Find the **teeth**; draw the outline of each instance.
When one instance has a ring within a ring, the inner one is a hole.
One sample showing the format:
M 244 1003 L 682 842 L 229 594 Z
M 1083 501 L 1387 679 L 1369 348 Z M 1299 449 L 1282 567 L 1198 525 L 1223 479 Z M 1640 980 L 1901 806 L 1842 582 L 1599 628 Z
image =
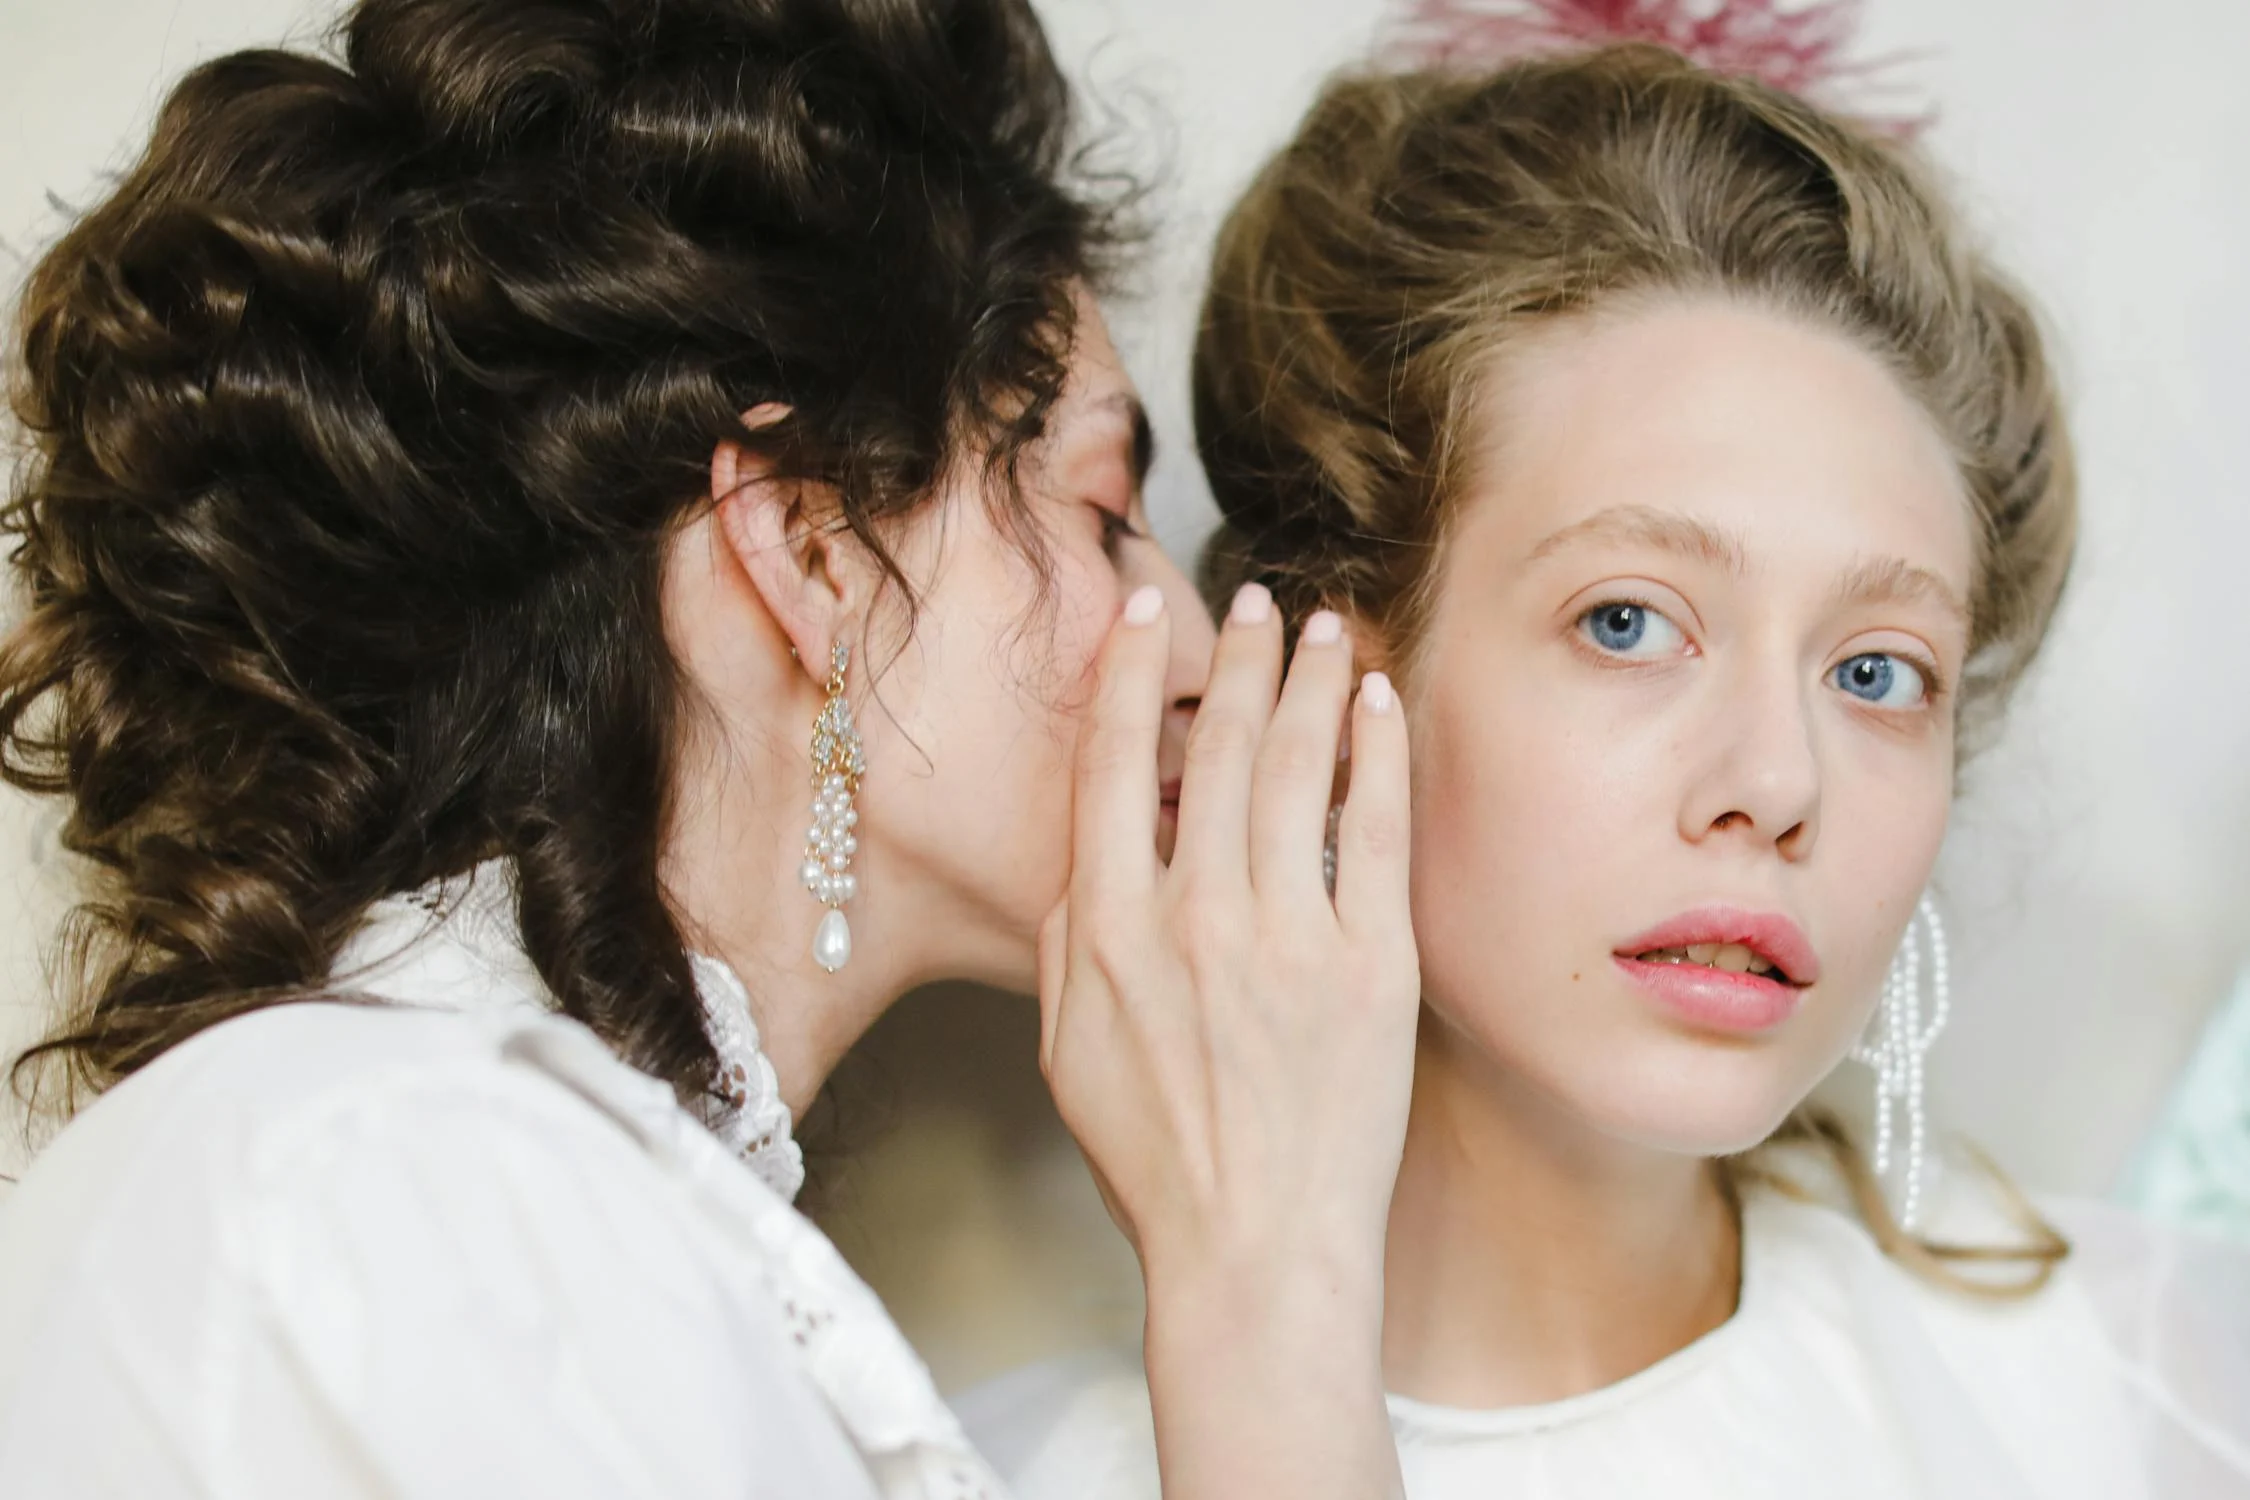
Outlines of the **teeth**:
M 1770 961 L 1742 944 L 1704 944 L 1653 950 L 1638 955 L 1641 962 L 1673 964 L 1689 964 L 1734 973 L 1773 974 L 1778 971 Z

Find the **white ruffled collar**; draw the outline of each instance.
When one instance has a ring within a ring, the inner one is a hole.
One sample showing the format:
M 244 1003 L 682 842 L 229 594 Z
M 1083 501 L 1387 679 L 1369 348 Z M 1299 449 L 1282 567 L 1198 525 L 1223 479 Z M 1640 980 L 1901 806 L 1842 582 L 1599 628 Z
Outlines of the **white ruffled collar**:
M 516 920 L 514 875 L 504 860 L 492 860 L 465 873 L 377 903 L 334 968 L 335 978 L 354 987 L 423 1004 L 438 1003 L 471 1010 L 499 1003 L 529 1003 L 552 1010 L 553 999 L 523 950 Z M 764 1051 L 747 990 L 730 966 L 712 956 L 688 953 L 709 1036 L 719 1058 L 718 1089 L 698 1115 L 709 1130 L 786 1201 L 793 1201 L 805 1178 L 803 1157 L 773 1066 Z
M 793 1117 L 782 1097 L 775 1069 L 762 1047 L 748 992 L 732 968 L 719 959 L 691 951 L 689 956 L 704 1009 L 707 1029 L 719 1058 L 718 1095 L 705 1113 L 705 1123 L 729 1148 L 744 1159 L 783 1199 L 793 1201 L 806 1175 L 801 1148 L 793 1136 Z

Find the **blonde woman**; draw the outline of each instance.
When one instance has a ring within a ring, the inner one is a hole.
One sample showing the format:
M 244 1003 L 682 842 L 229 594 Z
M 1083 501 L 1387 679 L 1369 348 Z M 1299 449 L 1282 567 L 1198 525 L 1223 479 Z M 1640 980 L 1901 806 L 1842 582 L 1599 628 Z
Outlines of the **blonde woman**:
M 1416 1500 L 1942 1496 L 2197 1500 L 2250 1493 L 2250 1264 L 2237 1252 L 2076 1215 L 2058 1229 L 1985 1174 L 1941 1172 L 1919 1114 L 1920 1063 L 1949 1003 L 1940 920 L 1924 903 L 1963 756 L 2038 649 L 2069 568 L 2077 517 L 2068 435 L 2032 315 L 1964 236 L 1911 158 L 1795 99 L 1652 48 L 1620 47 L 1466 73 L 1375 74 L 1334 81 L 1236 208 L 1220 236 L 1194 364 L 1198 442 L 1226 521 L 1209 562 L 1215 585 L 1269 588 L 1286 612 L 1341 611 L 1398 683 L 1414 732 L 1413 903 L 1425 1002 L 1405 1157 L 1390 1220 L 1383 1364 L 1409 1493 Z M 1133 1457 L 1133 1379 L 1084 1376 L 1062 1395 L 1024 1375 L 981 1404 L 1027 1495 L 1149 1493 Z M 1853 1051 L 1874 1061 L 1888 1103 L 1869 1151 L 1806 1098 Z

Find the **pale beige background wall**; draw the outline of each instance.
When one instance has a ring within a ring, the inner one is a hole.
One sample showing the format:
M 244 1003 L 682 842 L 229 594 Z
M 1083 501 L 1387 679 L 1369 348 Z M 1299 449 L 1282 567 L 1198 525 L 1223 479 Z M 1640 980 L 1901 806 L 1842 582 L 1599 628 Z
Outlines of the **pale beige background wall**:
M 53 925 L 64 907 L 64 889 L 52 850 L 53 811 L 11 791 L 0 791 L 0 1068 L 38 1034 L 48 1016 L 42 959 Z M 25 1122 L 13 1107 L 0 1108 L 0 1174 L 16 1174 L 26 1153 Z M 4 1211 L 5 1182 L 0 1182 L 0 1211 Z M 0 1090 L 0 1100 L 12 1104 L 13 1096 Z
M 1936 1107 L 2037 1185 L 2101 1191 L 2125 1164 L 2201 1019 L 2250 950 L 2250 707 L 2238 602 L 2250 517 L 2250 185 L 2239 156 L 2250 135 L 2250 9 L 2232 1 L 1870 0 L 1868 50 L 1926 49 L 1910 74 L 1942 108 L 1930 145 L 1962 179 L 1977 216 L 2052 313 L 2078 414 L 2090 515 L 2083 562 L 2053 651 L 2005 746 L 1975 772 L 1944 870 L 1960 950 L 1960 1019 L 1935 1064 Z M 831 1173 L 828 1218 L 948 1379 L 960 1380 L 1060 1344 L 1133 1325 L 1131 1261 L 1115 1240 L 1037 1089 L 1028 1006 L 994 997 L 934 991 L 894 1014 L 844 1084 L 840 1140 L 856 1148 L 851 1167 Z M 1050 0 L 1043 5 L 1063 54 L 1142 134 L 1133 154 L 1160 178 L 1165 230 L 1138 303 L 1119 314 L 1168 452 L 1154 483 L 1159 529 L 1184 554 L 1209 521 L 1190 459 L 1183 364 L 1201 257 L 1221 206 L 1291 122 L 1318 74 L 1362 49 L 1379 12 L 1375 0 Z M 60 222 L 45 194 L 81 202 L 144 122 L 160 83 L 212 49 L 301 33 L 328 8 L 316 0 L 0 0 L 0 275 Z M 41 991 L 30 956 L 44 917 L 28 881 L 30 828 L 20 805 L 0 798 L 0 1036 L 22 1025 Z

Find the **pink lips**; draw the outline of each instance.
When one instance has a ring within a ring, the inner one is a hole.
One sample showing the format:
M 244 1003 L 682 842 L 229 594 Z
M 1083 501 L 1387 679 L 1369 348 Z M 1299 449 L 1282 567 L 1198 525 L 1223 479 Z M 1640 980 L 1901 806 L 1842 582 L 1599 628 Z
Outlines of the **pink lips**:
M 1799 1007 L 1805 989 L 1819 978 L 1818 958 L 1800 929 L 1784 916 L 1724 906 L 1709 906 L 1686 912 L 1617 946 L 1613 956 L 1620 969 L 1668 1008 L 1695 1024 L 1726 1031 L 1755 1032 L 1769 1029 L 1788 1019 Z M 1643 962 L 1636 955 L 1662 949 L 1681 949 L 1700 944 L 1738 944 L 1753 951 L 1781 972 L 1775 976 L 1737 973 L 1686 964 Z

